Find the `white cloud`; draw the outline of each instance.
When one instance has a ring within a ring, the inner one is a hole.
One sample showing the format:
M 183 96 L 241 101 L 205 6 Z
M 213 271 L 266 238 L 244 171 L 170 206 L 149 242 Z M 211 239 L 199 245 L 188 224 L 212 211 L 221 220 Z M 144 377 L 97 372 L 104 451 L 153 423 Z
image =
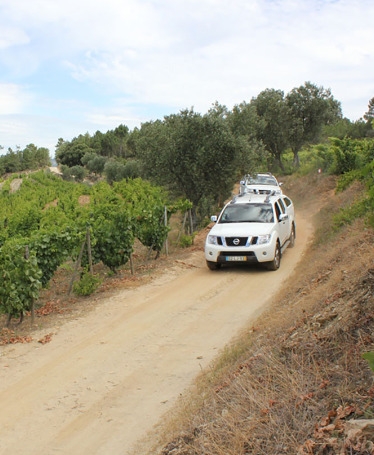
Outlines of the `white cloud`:
M 0 50 L 9 48 L 10 47 L 20 45 L 29 44 L 30 40 L 27 34 L 22 30 L 18 28 L 14 27 L 8 27 L 3 25 L 0 30 Z
M 21 113 L 29 103 L 32 96 L 26 92 L 23 88 L 16 84 L 8 83 L 0 83 L 0 115 L 9 115 L 14 114 Z
M 50 132 L 55 131 L 55 138 L 80 134 L 73 128 L 72 135 L 66 134 L 73 123 L 86 127 L 81 133 L 96 128 L 115 128 L 117 119 L 131 127 L 149 114 L 153 119 L 158 106 L 159 117 L 191 106 L 203 113 L 216 101 L 230 107 L 254 96 L 268 87 L 287 91 L 308 81 L 330 88 L 335 98 L 342 102 L 344 114 L 353 120 L 362 116 L 373 93 L 374 53 L 372 47 L 374 40 L 374 2 L 370 0 L 205 0 L 36 0 L 0 0 L 0 71 L 0 114 L 23 114 L 34 127 L 41 113 L 34 110 L 43 108 L 43 116 L 47 116 L 50 104 Z M 29 143 L 43 138 L 43 129 L 38 127 L 38 138 L 30 137 Z M 59 80 L 64 84 L 60 93 Z M 74 91 L 68 84 L 75 82 Z

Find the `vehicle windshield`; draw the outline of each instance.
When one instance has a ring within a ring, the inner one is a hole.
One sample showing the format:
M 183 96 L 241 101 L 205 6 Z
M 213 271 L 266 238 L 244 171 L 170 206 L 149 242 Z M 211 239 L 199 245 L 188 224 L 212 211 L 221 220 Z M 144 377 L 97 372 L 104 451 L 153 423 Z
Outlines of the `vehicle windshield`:
M 252 222 L 261 223 L 270 223 L 274 222 L 274 219 L 272 205 L 268 203 L 241 203 L 237 204 L 231 204 L 226 207 L 218 223 L 254 223 Z
M 271 176 L 260 175 L 257 175 L 253 176 L 249 176 L 248 180 L 246 181 L 247 185 L 271 185 L 278 186 L 275 178 Z

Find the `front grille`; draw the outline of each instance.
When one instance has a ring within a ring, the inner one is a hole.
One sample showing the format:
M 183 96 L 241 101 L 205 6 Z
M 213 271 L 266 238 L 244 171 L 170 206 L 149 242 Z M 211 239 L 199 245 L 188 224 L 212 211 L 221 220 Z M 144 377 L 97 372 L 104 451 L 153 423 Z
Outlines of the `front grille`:
M 232 247 L 240 247 L 245 246 L 247 245 L 248 237 L 226 237 L 226 245 Z

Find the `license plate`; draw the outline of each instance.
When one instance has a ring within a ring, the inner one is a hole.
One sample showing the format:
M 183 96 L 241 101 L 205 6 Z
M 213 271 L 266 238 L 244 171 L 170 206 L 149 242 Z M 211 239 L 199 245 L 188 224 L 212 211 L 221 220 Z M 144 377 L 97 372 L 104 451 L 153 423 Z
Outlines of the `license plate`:
M 247 261 L 247 257 L 245 256 L 226 256 L 226 261 Z

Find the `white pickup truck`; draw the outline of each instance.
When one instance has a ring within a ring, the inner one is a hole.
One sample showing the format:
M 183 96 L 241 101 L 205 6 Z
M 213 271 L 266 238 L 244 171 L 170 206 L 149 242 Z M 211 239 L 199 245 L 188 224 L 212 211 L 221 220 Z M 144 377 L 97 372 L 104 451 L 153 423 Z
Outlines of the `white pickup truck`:
M 296 229 L 294 206 L 290 198 L 283 194 L 273 194 L 268 195 L 244 194 L 236 196 L 233 200 L 226 204 L 218 217 L 212 215 L 211 219 L 215 224 L 207 236 L 205 244 L 205 257 L 208 268 L 212 270 L 219 269 L 223 264 L 242 263 L 263 263 L 271 270 L 277 270 L 280 265 L 282 254 L 287 247 L 293 247 L 295 243 Z

